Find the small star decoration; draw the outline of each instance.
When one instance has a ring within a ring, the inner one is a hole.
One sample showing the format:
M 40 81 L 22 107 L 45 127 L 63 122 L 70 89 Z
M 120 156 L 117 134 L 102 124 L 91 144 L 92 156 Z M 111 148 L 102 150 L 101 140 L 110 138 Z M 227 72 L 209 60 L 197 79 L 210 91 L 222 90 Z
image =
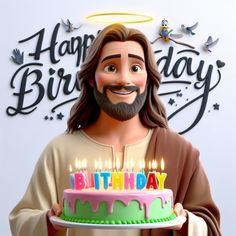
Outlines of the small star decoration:
M 168 104 L 173 105 L 175 102 L 175 100 L 171 98 L 170 97 Z
M 217 103 L 213 104 L 214 111 L 215 110 L 219 110 L 219 106 L 221 106 Z
M 57 118 L 58 120 L 62 120 L 64 116 L 61 112 L 58 114 L 57 113 Z

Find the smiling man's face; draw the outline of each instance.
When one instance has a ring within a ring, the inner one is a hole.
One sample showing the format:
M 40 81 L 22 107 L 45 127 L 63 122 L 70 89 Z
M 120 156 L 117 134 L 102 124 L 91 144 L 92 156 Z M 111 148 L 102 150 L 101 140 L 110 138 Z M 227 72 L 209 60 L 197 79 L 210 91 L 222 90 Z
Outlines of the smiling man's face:
M 147 74 L 145 64 L 145 59 L 143 49 L 141 45 L 134 41 L 128 41 L 122 42 L 114 41 L 106 44 L 103 48 L 95 74 L 94 94 L 98 104 L 107 114 L 119 120 L 126 120 L 131 118 L 139 112 L 145 102 L 146 96 L 146 92 Z

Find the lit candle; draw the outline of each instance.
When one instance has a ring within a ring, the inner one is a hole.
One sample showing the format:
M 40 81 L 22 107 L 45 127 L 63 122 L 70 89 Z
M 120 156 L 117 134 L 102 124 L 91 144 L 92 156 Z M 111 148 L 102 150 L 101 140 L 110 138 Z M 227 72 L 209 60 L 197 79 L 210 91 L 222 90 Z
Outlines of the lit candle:
M 153 172 L 149 172 L 148 174 L 146 188 L 149 189 L 158 189 L 158 187 L 155 173 Z
M 139 169 L 141 173 L 142 171 L 142 163 L 143 162 L 139 161 Z
M 149 189 L 157 189 L 158 187 L 156 177 L 157 161 L 155 160 L 152 161 L 152 165 L 151 167 L 152 171 L 150 173 L 150 171 L 148 172 L 147 181 L 146 188 Z
M 145 162 L 146 161 L 142 160 L 142 171 L 144 174 L 145 170 Z
M 82 171 L 85 177 L 86 187 L 87 189 L 89 186 L 89 181 L 87 169 L 87 161 L 88 160 L 84 159 L 82 161 Z
M 105 163 L 104 168 L 106 172 L 108 169 L 108 162 L 109 161 L 105 160 Z
M 99 161 L 95 160 L 95 172 L 97 172 L 98 166 L 98 162 Z
M 127 173 L 129 170 L 130 164 L 129 160 L 126 161 L 126 167 L 125 165 L 126 168 Z
M 80 168 L 80 162 L 76 156 L 75 163 L 75 167 L 77 172 L 79 172 Z
M 109 178 L 111 177 L 111 173 L 107 171 L 103 171 L 105 172 L 101 172 L 100 177 L 101 175 L 102 180 L 101 178 L 102 181 L 100 182 L 103 182 L 103 188 L 106 189 L 108 188 L 109 184 Z
M 124 185 L 125 189 L 134 189 L 135 187 L 135 173 L 133 172 L 125 172 L 124 175 Z
M 118 189 L 123 190 L 124 188 L 124 176 L 122 172 L 112 172 L 112 185 L 113 189 Z
M 131 172 L 134 172 L 134 163 L 133 159 L 131 159 L 130 164 Z
M 102 171 L 100 175 L 101 180 L 101 184 L 104 189 L 108 189 L 108 187 L 110 183 L 111 172 L 109 172 L 109 164 L 107 160 L 105 160 L 105 168 L 104 166 L 105 171 Z
M 116 171 L 118 172 L 120 170 L 121 164 L 119 158 L 117 158 L 116 161 Z
M 110 159 L 108 162 L 108 167 L 109 171 L 112 171 L 112 163 Z
M 95 162 L 95 172 L 93 174 L 94 185 L 95 189 L 99 190 L 100 188 L 100 177 L 98 172 L 97 171 L 98 167 L 98 163 L 96 159 Z
M 87 161 L 88 160 L 84 159 L 82 161 L 82 168 L 84 171 L 87 167 Z
M 91 173 L 90 176 L 90 187 L 92 187 L 93 189 L 94 185 L 94 173 Z
M 152 165 L 150 160 L 148 166 L 149 171 L 151 171 Z
M 102 163 L 101 158 L 99 158 L 98 163 L 98 169 L 101 173 L 102 167 Z
M 124 187 L 124 176 L 122 172 L 120 171 L 119 171 L 121 167 L 121 164 L 119 158 L 117 158 L 116 163 L 116 172 L 112 172 L 112 185 L 113 189 L 118 189 L 122 190 Z
M 124 172 L 124 187 L 126 190 L 129 189 L 134 189 L 135 187 L 135 176 L 134 172 L 133 172 L 129 172 L 129 168 L 131 165 L 131 171 L 132 171 L 132 162 L 130 163 L 127 159 L 126 166 L 126 172 Z
M 95 187 L 94 184 L 94 173 L 97 172 L 98 164 L 96 159 L 95 161 L 95 171 L 90 174 L 91 182 L 90 183 L 90 187 Z
M 99 190 L 100 188 L 100 177 L 99 172 L 94 172 L 94 185 L 95 189 Z
M 163 190 L 164 189 L 164 185 L 167 175 L 167 173 L 162 172 L 162 173 L 157 172 L 156 175 L 156 176 L 158 180 L 158 188 L 159 190 Z M 164 171 L 165 166 L 164 165 L 164 161 L 162 157 L 161 162 L 161 170 Z
M 110 159 L 108 162 L 108 169 L 111 174 L 112 171 L 112 161 Z M 110 180 L 109 182 L 109 186 L 112 186 L 112 182 Z
M 72 166 L 70 163 L 69 167 L 70 175 L 70 183 L 71 189 L 74 189 L 74 174 L 72 170 Z
M 144 173 L 140 172 L 139 171 L 136 175 L 136 188 L 140 190 L 144 188 L 146 185 L 146 177 Z
M 79 161 L 76 157 L 75 161 L 75 165 L 76 171 L 74 174 L 74 179 L 75 189 L 80 190 L 84 189 L 86 186 L 86 181 L 85 176 L 81 171 L 81 164 L 80 159 Z
M 152 169 L 155 173 L 157 169 L 157 162 L 158 161 L 154 160 L 152 162 Z
M 140 172 L 143 172 L 144 174 L 145 166 L 145 161 L 144 160 L 140 160 L 139 163 L 139 168 Z
M 86 182 L 84 174 L 81 172 L 75 172 L 74 176 L 75 180 L 75 189 L 80 190 L 84 189 L 86 186 Z

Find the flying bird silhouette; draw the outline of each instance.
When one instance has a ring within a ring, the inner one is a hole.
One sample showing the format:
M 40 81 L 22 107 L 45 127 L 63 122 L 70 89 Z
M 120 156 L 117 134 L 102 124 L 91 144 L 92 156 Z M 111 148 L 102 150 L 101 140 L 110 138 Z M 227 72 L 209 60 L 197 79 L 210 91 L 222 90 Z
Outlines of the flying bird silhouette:
M 186 26 L 183 24 L 182 23 L 181 28 L 182 32 L 186 33 L 187 34 L 195 35 L 196 34 L 192 31 L 197 28 L 198 24 L 198 23 L 197 21 L 194 25 L 190 26 Z
M 204 44 L 204 49 L 210 52 L 212 52 L 211 49 L 213 47 L 218 43 L 219 39 L 218 37 L 215 41 L 214 41 L 212 37 L 213 36 L 209 36 L 207 40 Z
M 66 23 L 62 20 L 64 19 L 61 20 L 62 22 L 63 27 L 66 29 L 66 32 L 73 32 L 73 31 L 78 29 L 83 25 L 81 25 L 78 27 L 74 27 L 72 23 L 71 23 L 69 19 L 67 19 Z

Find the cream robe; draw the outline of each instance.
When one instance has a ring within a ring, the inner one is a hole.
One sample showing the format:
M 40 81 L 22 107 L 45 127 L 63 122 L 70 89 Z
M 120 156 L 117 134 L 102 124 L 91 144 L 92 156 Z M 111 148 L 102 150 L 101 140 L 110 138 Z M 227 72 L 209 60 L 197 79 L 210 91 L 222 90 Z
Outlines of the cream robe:
M 88 169 L 90 173 L 94 170 L 94 160 L 102 159 L 103 161 L 110 160 L 116 164 L 116 158 L 123 158 L 122 163 L 126 163 L 128 159 L 133 159 L 135 165 L 135 169 L 138 170 L 138 165 L 140 160 L 144 160 L 146 152 L 152 134 L 151 130 L 144 139 L 132 144 L 125 145 L 123 157 L 118 153 L 116 154 L 113 146 L 99 143 L 88 136 L 82 131 L 78 131 L 71 134 L 62 134 L 58 136 L 49 143 L 43 152 L 37 163 L 32 177 L 25 194 L 21 200 L 12 211 L 10 214 L 10 225 L 13 236 L 47 236 L 47 227 L 46 216 L 53 203 L 62 203 L 63 190 L 69 187 L 69 164 L 74 164 L 75 158 L 83 159 L 87 159 Z M 140 235 L 140 230 L 108 230 L 79 228 L 77 229 L 70 229 L 59 232 L 55 235 L 66 236 L 104 236 L 104 234 L 115 236 L 136 236 Z M 205 221 L 201 218 L 188 212 L 188 224 L 189 235 L 194 236 L 207 236 L 207 227 Z

